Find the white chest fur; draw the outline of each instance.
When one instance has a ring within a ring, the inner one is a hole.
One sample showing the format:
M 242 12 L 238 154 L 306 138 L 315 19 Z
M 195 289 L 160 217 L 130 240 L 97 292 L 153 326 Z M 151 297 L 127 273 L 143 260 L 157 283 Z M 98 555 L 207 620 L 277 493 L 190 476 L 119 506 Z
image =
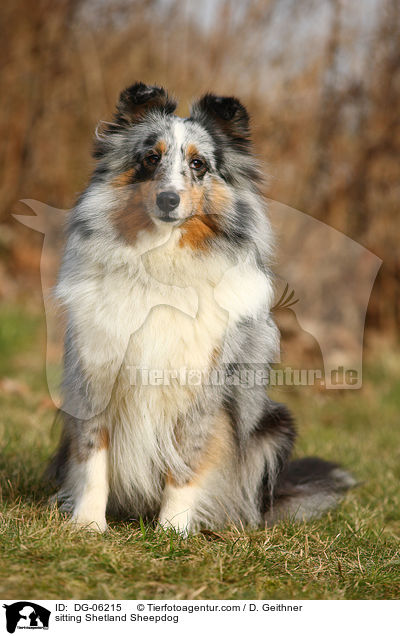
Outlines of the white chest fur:
M 180 231 L 176 230 L 163 244 L 145 251 L 139 245 L 136 250 L 123 248 L 119 267 L 106 268 L 85 260 L 80 264 L 79 273 L 61 280 L 57 293 L 67 306 L 71 314 L 82 370 L 88 377 L 106 374 L 100 384 L 103 397 L 106 383 L 117 373 L 123 363 L 147 369 L 178 369 L 185 367 L 196 369 L 207 367 L 223 345 L 227 330 L 246 317 L 257 317 L 260 311 L 270 306 L 273 294 L 271 283 L 249 258 L 236 262 L 232 257 L 221 253 L 200 253 L 179 246 Z
M 130 362 L 144 365 L 154 369 L 203 368 L 209 366 L 217 351 L 221 351 L 227 331 L 245 317 L 257 317 L 261 309 L 268 307 L 272 298 L 272 287 L 270 281 L 254 265 L 249 258 L 239 262 L 223 254 L 197 254 L 190 249 L 177 246 L 175 237 L 171 237 L 166 245 L 148 252 L 142 260 L 147 276 L 145 287 L 152 298 L 153 307 L 131 338 L 129 353 Z

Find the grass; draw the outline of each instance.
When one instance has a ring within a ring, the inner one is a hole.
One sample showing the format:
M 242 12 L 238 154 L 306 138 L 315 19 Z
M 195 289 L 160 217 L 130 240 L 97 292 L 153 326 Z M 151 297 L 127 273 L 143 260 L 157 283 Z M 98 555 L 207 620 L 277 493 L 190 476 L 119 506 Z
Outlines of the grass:
M 350 494 L 339 508 L 317 521 L 306 524 L 282 524 L 272 529 L 255 531 L 230 528 L 218 533 L 201 534 L 184 539 L 171 532 L 155 532 L 149 525 L 111 522 L 110 532 L 102 536 L 76 533 L 69 528 L 63 515 L 47 503 L 51 488 L 41 477 L 44 466 L 56 442 L 52 429 L 54 410 L 48 398 L 44 369 L 45 331 L 41 317 L 7 306 L 0 313 L 0 370 L 2 393 L 0 400 L 1 486 L 0 597 L 6 599 L 20 598 L 41 599 L 73 598 L 98 599 L 203 599 L 207 598 L 236 599 L 262 598 L 277 599 L 392 599 L 400 596 L 400 499 L 398 486 L 400 475 L 399 417 L 400 403 L 400 366 L 393 352 L 366 365 L 364 386 L 361 391 L 328 392 L 316 393 L 304 387 L 281 391 L 274 396 L 288 403 L 296 413 L 300 431 L 298 454 L 317 454 L 329 459 L 338 459 L 353 471 L 362 484 Z

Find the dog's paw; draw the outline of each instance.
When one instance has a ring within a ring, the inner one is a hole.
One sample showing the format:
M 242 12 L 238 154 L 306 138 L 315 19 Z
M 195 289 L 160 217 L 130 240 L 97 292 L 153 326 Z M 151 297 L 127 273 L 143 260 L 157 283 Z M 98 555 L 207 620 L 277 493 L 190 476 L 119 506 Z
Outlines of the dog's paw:
M 194 529 L 192 526 L 189 515 L 186 512 L 182 514 L 161 514 L 158 520 L 158 529 L 161 530 L 167 531 L 173 530 L 177 534 L 185 538 L 186 538 L 193 533 Z
M 103 533 L 107 531 L 107 523 L 105 518 L 97 519 L 96 520 L 74 513 L 69 521 L 69 525 L 73 528 L 77 530 L 84 530 L 90 532 L 99 533 Z
M 177 534 L 178 534 L 185 539 L 190 535 L 190 529 L 188 525 L 185 526 L 181 524 L 171 522 L 165 519 L 163 520 L 159 519 L 157 527 L 157 530 L 162 531 L 169 532 L 167 531 L 173 530 Z
M 162 531 L 167 532 L 172 531 L 179 535 L 183 538 L 187 538 L 191 533 L 189 526 L 184 526 L 177 524 L 171 522 L 166 520 L 163 521 L 159 520 L 156 529 L 157 531 L 162 532 Z

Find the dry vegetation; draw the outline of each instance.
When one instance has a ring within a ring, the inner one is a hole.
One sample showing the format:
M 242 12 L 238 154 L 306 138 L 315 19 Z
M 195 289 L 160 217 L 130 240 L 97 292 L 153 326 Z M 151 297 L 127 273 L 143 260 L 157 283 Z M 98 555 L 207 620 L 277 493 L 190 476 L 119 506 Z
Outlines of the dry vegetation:
M 2 188 L 0 194 L 1 241 L 0 246 L 0 294 L 13 293 L 9 274 L 25 277 L 39 263 L 40 237 L 10 220 L 10 212 L 20 211 L 19 198 L 35 198 L 57 207 L 72 207 L 76 194 L 84 187 L 90 170 L 88 156 L 96 121 L 108 118 L 121 88 L 137 79 L 164 84 L 181 99 L 180 112 L 185 112 L 191 99 L 206 90 L 238 94 L 250 108 L 254 121 L 256 149 L 272 177 L 267 192 L 270 197 L 322 219 L 366 246 L 384 260 L 369 308 L 368 327 L 394 333 L 400 322 L 399 261 L 397 221 L 400 184 L 400 7 L 397 0 L 369 1 L 364 8 L 347 0 L 326 2 L 282 0 L 255 1 L 247 3 L 217 1 L 213 17 L 205 27 L 192 2 L 133 0 L 107 3 L 85 0 L 19 0 L 2 4 L 0 15 L 3 53 L 0 96 L 1 162 Z

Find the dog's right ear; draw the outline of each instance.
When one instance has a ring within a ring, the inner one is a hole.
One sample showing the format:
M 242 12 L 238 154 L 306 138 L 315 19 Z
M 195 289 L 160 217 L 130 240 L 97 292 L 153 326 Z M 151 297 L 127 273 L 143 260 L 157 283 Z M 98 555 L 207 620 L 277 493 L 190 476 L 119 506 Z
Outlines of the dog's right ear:
M 137 82 L 123 91 L 120 95 L 114 119 L 117 124 L 122 125 L 131 125 L 136 123 L 142 119 L 148 112 L 152 110 L 167 114 L 173 113 L 176 108 L 176 102 L 169 97 L 167 93 L 163 88 L 156 86 L 148 86 L 141 82 Z
M 173 113 L 176 108 L 176 102 L 168 96 L 167 92 L 163 88 L 156 86 L 148 86 L 141 82 L 137 82 L 124 90 L 120 95 L 113 118 L 113 122 L 101 122 L 96 130 L 93 154 L 94 158 L 101 159 L 108 151 L 110 147 L 109 142 L 113 134 L 118 134 L 122 129 L 134 125 L 142 120 L 149 112 L 154 111 L 168 115 Z

